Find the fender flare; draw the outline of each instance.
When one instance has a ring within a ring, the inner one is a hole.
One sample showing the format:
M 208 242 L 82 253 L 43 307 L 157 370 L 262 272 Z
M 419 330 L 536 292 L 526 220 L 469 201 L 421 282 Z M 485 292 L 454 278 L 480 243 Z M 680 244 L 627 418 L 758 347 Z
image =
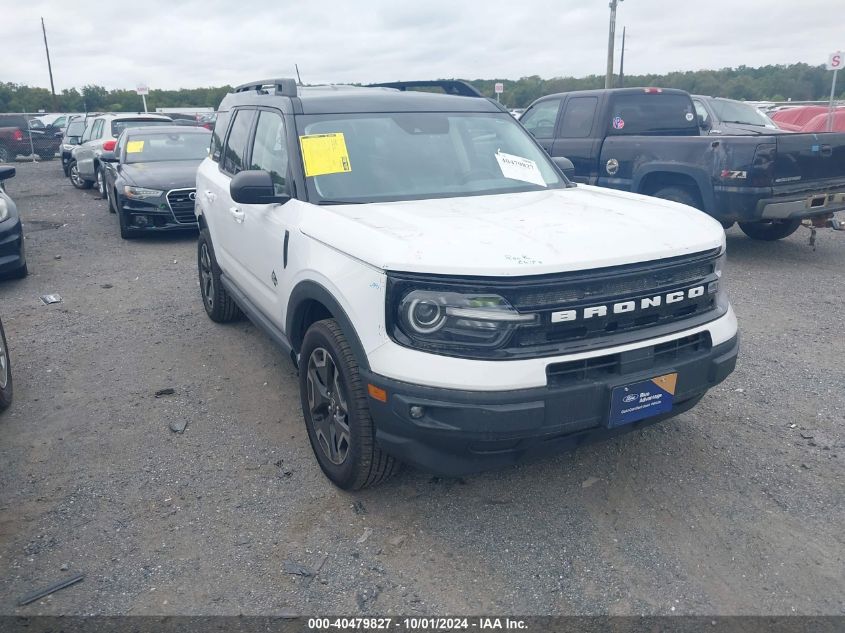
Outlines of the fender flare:
M 351 320 L 345 311 L 334 297 L 324 286 L 312 280 L 302 280 L 295 286 L 289 296 L 286 314 L 286 334 L 296 355 L 300 353 L 303 337 L 302 324 L 306 316 L 306 309 L 309 301 L 316 301 L 324 306 L 338 323 L 352 350 L 361 369 L 369 371 L 369 364 L 367 356 Z
M 712 184 L 708 175 L 700 168 L 678 163 L 651 163 L 634 173 L 631 191 L 641 193 L 642 182 L 650 175 L 656 173 L 663 173 L 671 175 L 681 175 L 691 178 L 699 188 L 704 211 L 711 213 L 715 211 L 715 198 Z

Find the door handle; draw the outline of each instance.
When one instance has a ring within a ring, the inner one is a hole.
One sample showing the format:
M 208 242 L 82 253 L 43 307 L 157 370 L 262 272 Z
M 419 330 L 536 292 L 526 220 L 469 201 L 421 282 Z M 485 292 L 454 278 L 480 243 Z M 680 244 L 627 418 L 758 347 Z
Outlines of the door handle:
M 245 213 L 236 207 L 230 207 L 229 211 L 235 221 L 239 223 L 244 223 Z
M 216 196 L 212 191 L 206 190 L 204 194 L 205 199 L 209 202 L 213 202 L 216 198 Z

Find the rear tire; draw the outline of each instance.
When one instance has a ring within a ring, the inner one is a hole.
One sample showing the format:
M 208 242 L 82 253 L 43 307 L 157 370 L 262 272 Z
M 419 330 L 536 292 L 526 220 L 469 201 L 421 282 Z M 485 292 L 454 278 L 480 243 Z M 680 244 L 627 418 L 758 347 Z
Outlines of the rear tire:
M 749 238 L 762 241 L 776 241 L 787 237 L 794 233 L 801 225 L 801 220 L 771 220 L 773 221 L 755 222 L 740 222 L 739 227 Z
M 201 295 L 206 313 L 214 322 L 223 323 L 238 320 L 242 315 L 241 310 L 225 290 L 220 279 L 221 271 L 215 257 L 213 247 L 208 229 L 202 229 L 199 235 L 197 257 Z
M 651 195 L 655 197 L 687 205 L 695 208 L 701 210 L 702 205 L 697 193 L 686 187 L 680 186 L 671 186 L 661 188 Z
M 305 334 L 300 357 L 300 393 L 303 413 L 309 438 L 320 468 L 335 485 L 344 490 L 358 490 L 381 483 L 395 474 L 401 467 L 401 463 L 380 449 L 375 440 L 375 430 L 368 404 L 367 390 L 360 378 L 357 361 L 338 323 L 333 318 L 314 323 Z
M 97 190 L 101 198 L 101 199 L 105 199 L 107 196 L 105 188 L 105 177 L 103 173 L 102 168 L 96 168 L 96 182 Z
M 46 161 L 50 161 L 54 159 L 55 155 L 54 153 L 41 153 L 43 154 L 38 154 L 39 158 L 42 160 Z
M 9 357 L 5 334 L 2 325 L 0 321 L 0 412 L 6 409 L 12 404 L 13 390 L 12 376 Z

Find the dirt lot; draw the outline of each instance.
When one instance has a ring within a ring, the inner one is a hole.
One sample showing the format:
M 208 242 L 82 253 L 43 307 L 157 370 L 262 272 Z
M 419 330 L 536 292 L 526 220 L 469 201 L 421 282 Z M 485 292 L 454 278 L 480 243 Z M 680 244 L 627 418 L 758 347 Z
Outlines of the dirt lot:
M 315 463 L 302 422 L 294 370 L 266 336 L 247 322 L 222 327 L 207 320 L 198 297 L 194 236 L 124 242 L 115 218 L 93 192 L 74 191 L 56 162 L 21 164 L 8 188 L 24 216 L 31 275 L 25 280 L 0 283 L 0 311 L 12 351 L 16 402 L 0 421 L 0 612 L 20 614 L 324 614 L 328 613 L 705 614 L 845 614 L 845 443 L 845 343 L 841 321 L 845 287 L 845 235 L 822 231 L 815 251 L 808 246 L 806 229 L 778 244 L 753 243 L 734 228 L 728 233 L 729 285 L 744 339 L 739 368 L 694 410 L 662 425 L 556 458 L 460 480 L 445 480 L 409 470 L 386 485 L 357 494 L 341 493 L 326 481 Z M 21 595 L 77 572 L 87 574 L 83 582 L 27 607 L 15 606 Z M 38 299 L 45 293 L 60 293 L 64 302 L 46 307 Z M 169 386 L 176 394 L 156 399 L 154 392 Z M 184 422 L 188 429 L 177 435 L 168 425 Z

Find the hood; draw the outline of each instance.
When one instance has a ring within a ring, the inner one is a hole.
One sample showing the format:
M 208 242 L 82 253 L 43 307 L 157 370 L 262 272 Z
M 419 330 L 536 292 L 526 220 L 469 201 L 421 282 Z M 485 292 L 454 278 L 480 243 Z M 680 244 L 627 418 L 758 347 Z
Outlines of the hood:
M 380 269 L 410 272 L 488 276 L 514 276 L 573 271 L 660 259 L 708 250 L 724 245 L 724 231 L 719 223 L 696 209 L 660 199 L 583 185 L 574 188 L 511 194 L 401 202 L 310 207 L 304 218 L 302 233 Z
M 129 164 L 121 164 L 120 175 L 130 184 L 137 186 L 163 190 L 182 188 L 196 188 L 196 174 L 201 161 L 179 160 L 181 161 L 165 161 Z

